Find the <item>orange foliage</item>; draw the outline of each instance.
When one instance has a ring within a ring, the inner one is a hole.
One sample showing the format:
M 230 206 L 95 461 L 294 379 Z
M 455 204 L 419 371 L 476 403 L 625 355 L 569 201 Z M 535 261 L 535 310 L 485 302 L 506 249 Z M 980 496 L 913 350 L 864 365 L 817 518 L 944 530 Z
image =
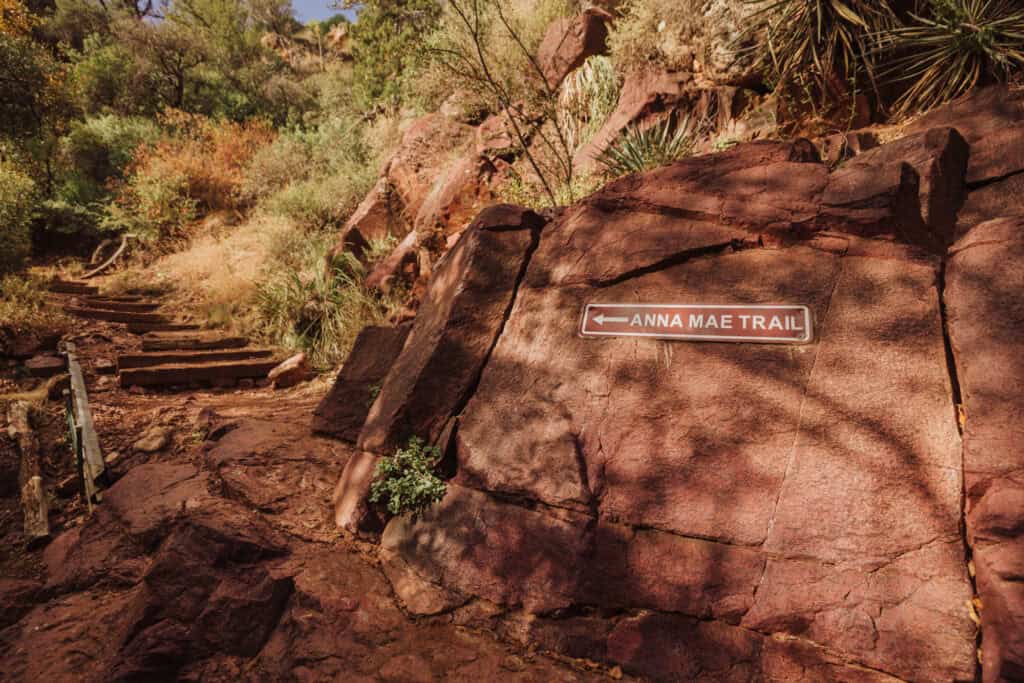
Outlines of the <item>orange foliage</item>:
M 0 34 L 15 36 L 27 36 L 33 27 L 40 23 L 39 19 L 32 14 L 21 0 L 0 0 Z
M 241 208 L 242 202 L 240 191 L 246 166 L 257 150 L 273 141 L 275 133 L 268 123 L 258 120 L 241 123 L 210 119 L 201 115 L 169 110 L 161 116 L 161 123 L 169 132 L 157 144 L 139 151 L 133 164 L 140 168 L 157 159 L 162 172 L 184 179 L 187 196 L 194 201 L 200 212 Z
M 257 150 L 273 141 L 276 134 L 263 120 L 238 123 L 175 111 L 167 111 L 160 118 L 165 132 L 158 142 L 141 146 L 135 151 L 122 179 L 112 181 L 113 200 L 108 206 L 107 225 L 150 239 L 183 238 L 185 229 L 194 220 L 212 211 L 244 209 L 245 203 L 241 190 L 247 165 Z

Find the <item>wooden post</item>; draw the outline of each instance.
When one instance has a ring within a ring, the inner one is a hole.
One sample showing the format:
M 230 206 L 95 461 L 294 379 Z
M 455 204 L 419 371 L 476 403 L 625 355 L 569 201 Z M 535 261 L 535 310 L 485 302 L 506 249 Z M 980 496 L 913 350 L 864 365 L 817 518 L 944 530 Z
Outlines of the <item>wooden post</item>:
M 68 360 L 68 367 L 71 378 L 71 392 L 74 408 L 75 422 L 81 429 L 81 440 L 84 464 L 84 476 L 86 480 L 86 493 L 92 495 L 90 488 L 98 481 L 102 481 L 105 471 L 105 463 L 101 453 L 98 438 L 94 428 L 84 379 L 81 368 L 76 356 L 76 349 L 73 343 L 67 343 L 65 347 Z
M 9 433 L 16 442 L 20 455 L 20 464 L 19 479 L 24 525 L 24 536 L 28 545 L 34 545 L 49 538 L 48 507 L 40 473 L 39 460 L 39 444 L 31 425 L 29 403 L 22 401 L 15 401 L 9 408 L 8 415 Z

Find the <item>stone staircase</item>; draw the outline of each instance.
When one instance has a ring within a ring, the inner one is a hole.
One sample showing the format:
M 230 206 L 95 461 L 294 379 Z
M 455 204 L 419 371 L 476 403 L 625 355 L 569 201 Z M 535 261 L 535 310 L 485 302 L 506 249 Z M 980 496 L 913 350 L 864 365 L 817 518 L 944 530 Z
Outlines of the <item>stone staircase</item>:
M 218 387 L 232 387 L 240 380 L 263 380 L 280 361 L 272 349 L 252 347 L 246 338 L 201 329 L 199 325 L 177 322 L 160 311 L 163 302 L 136 295 L 102 296 L 97 287 L 76 281 L 56 280 L 50 283 L 50 292 L 59 296 L 65 312 L 80 318 L 124 325 L 129 333 L 142 335 L 140 352 L 122 353 L 117 358 L 117 370 L 121 387 L 156 387 L 185 389 L 203 385 Z M 73 297 L 69 302 L 63 299 L 67 296 Z

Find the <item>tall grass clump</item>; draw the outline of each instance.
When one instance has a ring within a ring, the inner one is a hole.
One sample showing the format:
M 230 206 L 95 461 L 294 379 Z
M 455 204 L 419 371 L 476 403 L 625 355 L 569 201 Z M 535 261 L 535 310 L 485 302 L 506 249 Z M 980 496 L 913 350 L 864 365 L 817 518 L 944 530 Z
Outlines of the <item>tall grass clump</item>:
M 596 158 L 598 162 L 609 176 L 613 178 L 657 168 L 692 154 L 699 135 L 699 126 L 692 124 L 690 117 L 686 117 L 677 123 L 672 119 L 666 119 L 661 122 L 646 128 L 634 126 L 629 127 Z
M 19 269 L 31 252 L 31 222 L 34 212 L 36 189 L 34 181 L 11 162 L 0 161 L 0 275 Z
M 391 147 L 391 139 L 381 147 L 376 140 L 374 128 L 361 117 L 339 115 L 329 117 L 313 128 L 289 130 L 280 135 L 275 142 L 256 154 L 246 170 L 246 179 L 242 188 L 243 195 L 259 202 L 262 209 L 294 221 L 304 229 L 316 231 L 339 227 L 355 209 L 376 180 L 382 157 Z
M 364 326 L 384 320 L 389 312 L 389 304 L 366 291 L 362 285 L 363 274 L 361 266 L 350 253 L 342 253 L 325 269 L 324 264 L 332 240 L 329 234 L 311 235 L 299 231 L 282 236 L 283 241 L 271 256 L 272 266 L 257 287 L 255 313 L 255 327 L 270 342 L 292 349 L 305 351 L 314 367 L 325 369 L 340 363 L 351 348 L 357 334 Z
M 906 89 L 895 103 L 895 112 L 900 115 L 926 110 L 962 95 L 979 84 L 1009 81 L 1014 73 L 1024 69 L 1024 6 L 1016 0 L 931 0 L 920 14 L 912 14 L 908 25 L 896 28 L 883 35 L 883 44 L 896 53 L 883 72 L 887 79 L 905 84 Z

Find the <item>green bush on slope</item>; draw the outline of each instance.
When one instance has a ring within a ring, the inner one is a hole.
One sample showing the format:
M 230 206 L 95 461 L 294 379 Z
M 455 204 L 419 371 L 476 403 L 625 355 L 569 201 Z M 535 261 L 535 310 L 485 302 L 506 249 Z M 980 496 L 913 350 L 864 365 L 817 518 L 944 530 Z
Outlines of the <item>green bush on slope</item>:
M 31 221 L 33 217 L 36 197 L 35 184 L 29 176 L 18 169 L 13 163 L 0 161 L 0 275 L 19 269 L 31 252 Z

